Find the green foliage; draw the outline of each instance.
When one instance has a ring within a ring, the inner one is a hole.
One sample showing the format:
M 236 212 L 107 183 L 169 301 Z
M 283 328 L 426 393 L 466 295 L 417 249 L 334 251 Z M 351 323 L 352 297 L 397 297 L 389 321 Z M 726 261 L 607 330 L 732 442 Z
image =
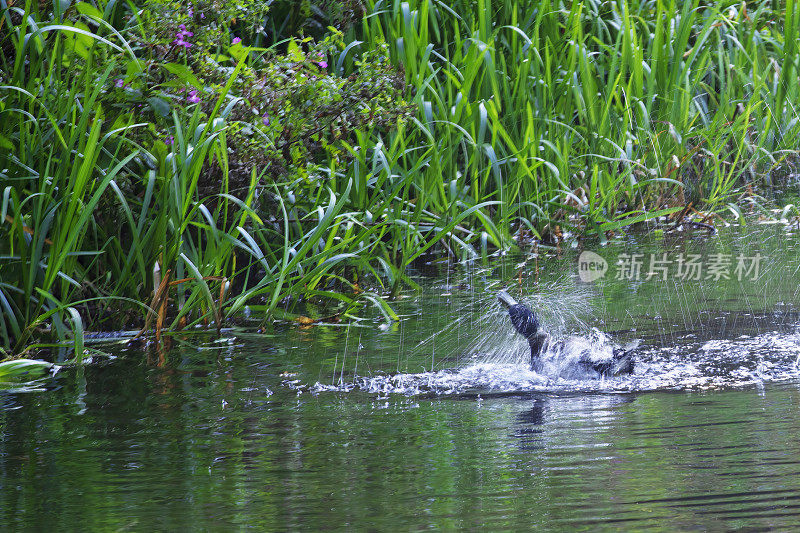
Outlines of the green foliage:
M 328 73 L 334 69 L 333 58 L 347 54 L 346 46 L 337 32 L 316 45 L 310 39 L 290 40 L 285 55 L 267 51 L 256 64 L 245 69 L 235 82 L 234 90 L 244 101 L 231 114 L 238 124 L 228 139 L 233 153 L 230 157 L 235 181 L 242 179 L 239 169 L 265 168 L 273 179 L 291 179 L 295 176 L 308 176 L 308 164 L 321 163 L 344 165 L 350 160 L 343 143 L 352 142 L 357 131 L 368 131 L 374 133 L 390 131 L 410 115 L 414 109 L 404 98 L 405 83 L 389 62 L 385 45 L 377 45 L 352 61 L 354 71 L 347 78 Z
M 512 0 L 305 1 L 300 3 L 247 1 L 237 3 L 149 1 L 140 5 L 108 1 L 19 5 L 0 0 L 0 345 L 14 354 L 37 342 L 70 346 L 82 361 L 84 328 L 139 326 L 156 316 L 158 329 L 237 319 L 246 310 L 265 320 L 299 317 L 301 302 L 327 301 L 327 316 L 351 318 L 365 303 L 394 318 L 382 297 L 415 285 L 406 269 L 425 253 L 445 253 L 454 258 L 470 258 L 534 241 L 558 240 L 563 229 L 581 233 L 621 231 L 629 225 L 688 209 L 742 213 L 740 205 L 760 205 L 750 190 L 777 186 L 794 161 L 798 136 L 797 47 L 793 39 L 800 12 L 794 1 L 776 9 L 771 2 L 732 4 L 646 0 L 559 3 Z
M 579 230 L 623 227 L 626 220 L 638 221 L 676 210 L 686 195 L 699 207 L 715 210 L 735 198 L 743 181 L 772 170 L 782 150 L 792 148 L 797 129 L 796 115 L 772 89 L 773 85 L 790 86 L 773 75 L 776 58 L 792 69 L 798 55 L 782 45 L 781 11 L 775 12 L 766 1 L 752 7 L 734 4 L 722 11 L 717 3 L 645 1 L 628 1 L 620 3 L 575 2 L 567 9 L 553 2 L 467 0 L 445 3 L 434 0 L 414 0 L 406 2 L 371 2 L 362 37 L 366 42 L 391 42 L 391 56 L 405 67 L 407 81 L 414 90 L 422 132 L 411 144 L 431 143 L 438 157 L 417 180 L 440 213 L 454 205 L 440 176 L 448 177 L 451 191 L 462 191 L 468 203 L 491 199 L 501 200 L 499 211 L 491 213 L 492 226 L 476 215 L 495 245 L 507 246 L 509 236 L 527 228 L 537 237 L 557 224 Z
M 21 385 L 40 379 L 48 373 L 53 366 L 52 364 L 45 361 L 25 359 L 18 359 L 9 361 L 0 362 L 0 390 L 11 388 L 17 388 Z
M 343 89 L 344 79 L 327 75 L 324 58 L 311 42 L 301 40 L 285 55 L 253 63 L 254 50 L 235 45 L 242 52 L 231 70 L 216 63 L 214 69 L 197 69 L 193 61 L 209 59 L 207 55 L 170 58 L 166 33 L 140 38 L 140 32 L 148 27 L 143 18 L 157 16 L 157 11 L 140 12 L 133 40 L 124 39 L 98 8 L 78 3 L 76 21 L 56 25 L 37 22 L 34 10 L 4 18 L 3 46 L 13 52 L 3 56 L 4 72 L 12 75 L 3 86 L 0 165 L 2 172 L 2 228 L 0 275 L 0 345 L 16 354 L 35 341 L 73 346 L 77 362 L 83 358 L 84 319 L 92 319 L 95 328 L 111 317 L 105 328 L 125 325 L 109 311 L 124 310 L 133 301 L 147 302 L 158 285 L 153 266 L 170 273 L 177 286 L 166 291 L 174 303 L 169 312 L 173 329 L 184 321 L 219 320 L 226 305 L 240 311 L 243 293 L 256 310 L 263 294 L 267 294 L 266 318 L 281 300 L 302 294 L 343 303 L 345 316 L 365 302 L 381 301 L 373 296 L 346 297 L 323 288 L 330 280 L 346 280 L 332 271 L 360 265 L 370 270 L 369 263 L 347 247 L 363 243 L 337 242 L 336 233 L 343 224 L 338 212 L 347 200 L 346 192 L 312 232 L 289 236 L 289 223 L 281 240 L 255 210 L 265 171 L 253 169 L 231 187 L 229 145 L 256 123 L 262 140 L 273 136 L 260 113 L 248 124 L 236 114 L 250 102 L 229 92 L 234 88 L 247 96 L 284 93 L 288 103 L 275 104 L 275 123 L 294 120 L 311 107 L 302 98 L 311 98 L 328 119 L 324 133 L 314 132 L 312 123 L 285 136 L 300 154 L 309 154 L 304 142 L 323 143 L 328 130 L 340 131 L 370 121 L 362 98 Z M 300 72 L 270 90 L 259 81 L 260 94 L 243 86 L 256 83 L 257 67 L 281 73 L 273 64 Z M 309 74 L 320 76 L 328 91 L 309 90 Z M 233 282 L 240 293 L 219 290 Z M 306 161 L 298 154 L 296 168 L 306 169 Z M 121 320 L 142 323 L 128 313 Z M 262 150 L 262 160 L 269 162 L 270 150 Z M 374 123 L 386 118 L 381 112 Z

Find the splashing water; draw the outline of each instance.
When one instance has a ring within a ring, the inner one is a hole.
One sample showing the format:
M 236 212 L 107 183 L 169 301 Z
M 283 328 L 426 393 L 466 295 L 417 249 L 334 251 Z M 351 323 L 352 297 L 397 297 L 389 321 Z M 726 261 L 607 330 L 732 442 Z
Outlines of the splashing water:
M 750 386 L 772 381 L 781 381 L 800 377 L 800 331 L 782 332 L 776 331 L 754 335 L 742 335 L 734 339 L 708 339 L 700 342 L 692 333 L 669 345 L 644 344 L 635 351 L 635 371 L 632 375 L 609 378 L 594 378 L 585 376 L 565 376 L 558 364 L 567 364 L 551 361 L 540 374 L 530 369 L 530 350 L 526 341 L 513 330 L 505 310 L 498 305 L 492 305 L 473 326 L 477 339 L 469 350 L 466 362 L 449 368 L 413 373 L 376 374 L 369 376 L 354 375 L 347 383 L 340 379 L 339 384 L 326 384 L 319 382 L 309 386 L 295 382 L 287 385 L 293 388 L 316 393 L 327 391 L 361 391 L 373 394 L 433 395 L 498 394 L 541 392 L 622 392 L 662 390 L 705 389 Z M 556 339 L 570 331 L 567 326 L 571 324 L 579 331 L 587 325 L 579 318 L 587 309 L 585 293 L 571 293 L 568 299 L 560 298 L 552 286 L 549 294 L 543 289 L 536 298 L 528 298 L 524 302 L 541 312 L 548 331 L 553 331 Z M 589 328 L 584 337 L 599 351 L 608 348 L 614 340 L 596 328 Z M 424 346 L 428 338 L 418 345 Z
M 745 337 L 733 340 L 713 340 L 698 346 L 666 347 L 645 347 L 638 352 L 636 370 L 631 376 L 600 379 L 571 379 L 540 374 L 531 370 L 527 364 L 480 361 L 464 367 L 417 373 L 379 374 L 371 376 L 355 376 L 351 382 L 337 385 L 328 385 L 318 382 L 309 388 L 297 382 L 285 383 L 292 388 L 317 393 L 325 391 L 349 391 L 357 390 L 373 394 L 435 395 L 494 394 L 541 392 L 622 392 L 693 389 L 698 390 L 750 386 L 768 382 L 800 378 L 800 333 L 787 334 L 771 333 L 753 337 Z
M 569 272 L 569 259 L 552 266 L 550 278 L 516 282 L 519 263 L 511 273 L 498 266 L 468 269 L 463 290 L 448 277 L 445 285 L 434 285 L 424 297 L 438 309 L 434 314 L 420 304 L 417 311 L 428 328 L 423 338 L 412 346 L 402 336 L 395 369 L 367 370 L 363 376 L 353 371 L 344 377 L 344 363 L 331 381 L 285 383 L 290 388 L 315 393 L 360 391 L 381 396 L 389 394 L 418 395 L 462 395 L 525 394 L 533 392 L 617 392 L 704 389 L 759 386 L 764 383 L 800 379 L 800 319 L 794 302 L 800 293 L 797 283 L 789 283 L 800 273 L 795 254 L 779 257 L 774 252 L 757 281 L 731 280 L 688 282 L 670 278 L 662 283 L 611 281 L 602 286 L 579 283 Z M 564 376 L 556 361 L 540 373 L 530 369 L 530 349 L 526 340 L 514 331 L 506 310 L 496 302 L 496 292 L 504 286 L 497 278 L 516 280 L 508 292 L 535 311 L 554 341 L 573 334 L 586 338 L 597 349 L 624 345 L 640 337 L 644 340 L 635 353 L 635 369 L 632 375 L 601 379 L 590 376 Z M 783 249 L 781 238 L 761 239 L 762 245 Z M 446 323 L 439 327 L 429 327 L 441 317 Z M 679 252 L 693 251 L 682 243 Z M 700 243 L 714 251 L 713 243 Z M 597 328 L 613 331 L 607 335 Z

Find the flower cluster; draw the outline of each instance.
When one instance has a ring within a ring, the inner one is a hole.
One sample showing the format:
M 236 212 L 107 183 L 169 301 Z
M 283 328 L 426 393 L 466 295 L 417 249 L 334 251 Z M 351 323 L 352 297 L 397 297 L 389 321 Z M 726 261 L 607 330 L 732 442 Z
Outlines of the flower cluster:
M 193 32 L 186 30 L 184 23 L 179 26 L 180 31 L 176 33 L 176 38 L 173 42 L 173 45 L 185 47 L 187 49 L 193 45 L 185 39 L 189 37 L 195 36 Z

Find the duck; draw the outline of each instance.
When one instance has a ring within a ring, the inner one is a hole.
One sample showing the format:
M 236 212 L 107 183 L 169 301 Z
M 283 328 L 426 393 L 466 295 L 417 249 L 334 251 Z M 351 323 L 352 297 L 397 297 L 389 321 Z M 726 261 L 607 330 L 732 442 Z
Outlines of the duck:
M 538 316 L 527 306 L 518 302 L 502 289 L 497 295 L 498 301 L 506 308 L 514 330 L 528 341 L 530 348 L 531 370 L 540 374 L 555 370 L 559 377 L 570 378 L 606 378 L 632 374 L 635 366 L 634 355 L 638 340 L 622 348 L 606 343 L 597 343 L 583 337 L 573 335 L 554 341 L 549 333 L 543 330 Z

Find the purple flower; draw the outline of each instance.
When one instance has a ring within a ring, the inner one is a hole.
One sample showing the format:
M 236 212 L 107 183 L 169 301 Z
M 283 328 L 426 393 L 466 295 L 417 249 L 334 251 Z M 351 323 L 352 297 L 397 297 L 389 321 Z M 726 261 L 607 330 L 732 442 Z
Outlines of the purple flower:
M 262 122 L 265 126 L 269 126 L 270 122 L 269 112 L 265 112 L 262 117 Z
M 120 88 L 124 87 L 124 80 L 121 78 L 119 78 L 115 80 L 115 87 Z
M 172 43 L 177 46 L 182 46 L 187 49 L 193 45 L 184 39 L 187 37 L 191 37 L 195 34 L 193 32 L 186 30 L 184 23 L 179 26 L 180 31 L 176 33 L 176 38 Z
M 232 41 L 232 45 L 233 45 L 237 44 L 241 42 L 241 39 L 238 37 L 234 37 Z
M 166 143 L 169 147 L 170 146 L 174 144 L 174 137 L 171 135 L 167 135 L 165 139 L 165 145 Z
M 197 90 L 193 90 L 189 92 L 189 96 L 187 97 L 187 101 L 191 103 L 197 103 L 201 102 L 201 100 L 197 95 L 198 91 Z

